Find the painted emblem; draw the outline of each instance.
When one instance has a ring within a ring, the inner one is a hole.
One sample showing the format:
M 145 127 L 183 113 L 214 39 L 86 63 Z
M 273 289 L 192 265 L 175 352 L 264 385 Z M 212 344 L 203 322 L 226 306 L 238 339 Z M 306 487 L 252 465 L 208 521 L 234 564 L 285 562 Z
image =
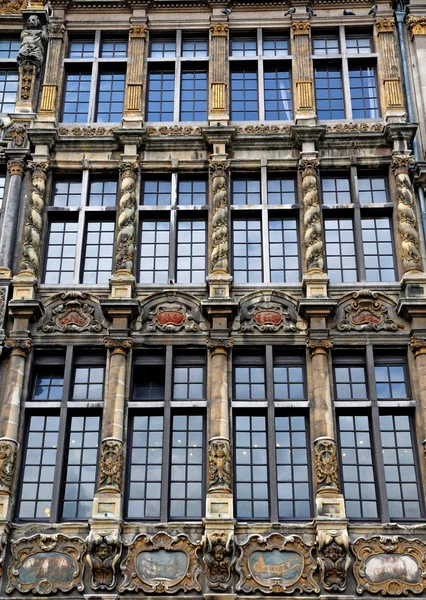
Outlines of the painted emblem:
M 302 572 L 303 566 L 302 556 L 294 552 L 288 552 L 276 550 L 262 552 L 255 552 L 250 556 L 249 563 L 250 571 L 256 579 L 271 585 L 274 579 L 283 580 L 288 584 L 293 583 L 298 580 Z

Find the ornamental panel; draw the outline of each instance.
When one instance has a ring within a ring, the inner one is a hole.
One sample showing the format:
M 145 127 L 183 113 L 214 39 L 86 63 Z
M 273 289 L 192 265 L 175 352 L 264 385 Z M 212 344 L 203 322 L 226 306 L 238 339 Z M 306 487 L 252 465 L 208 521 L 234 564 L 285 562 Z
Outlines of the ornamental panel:
M 269 290 L 261 292 L 256 292 L 249 294 L 241 299 L 238 313 L 236 318 L 232 327 L 232 332 L 251 333 L 274 333 L 278 332 L 289 333 L 306 330 L 306 323 L 299 318 L 296 312 L 296 304 L 295 300 L 283 293 Z
M 45 333 L 78 333 L 83 332 L 100 333 L 104 330 L 105 326 L 103 319 L 102 312 L 98 299 L 90 293 L 72 291 L 56 294 L 47 299 L 44 304 L 46 311 L 44 318 L 38 328 Z
M 164 293 L 154 295 L 141 302 L 140 310 L 140 314 L 137 320 L 136 330 L 145 333 L 154 333 L 159 332 L 171 334 L 182 333 L 180 334 L 203 332 L 207 331 L 207 324 L 201 314 L 200 308 L 198 300 L 189 294 L 172 292 L 162 292 Z
M 344 295 L 340 300 L 336 310 L 336 316 L 333 326 L 340 331 L 352 331 L 363 332 L 374 331 L 395 332 L 404 328 L 405 324 L 396 314 L 396 303 L 390 298 L 378 292 L 365 289 Z

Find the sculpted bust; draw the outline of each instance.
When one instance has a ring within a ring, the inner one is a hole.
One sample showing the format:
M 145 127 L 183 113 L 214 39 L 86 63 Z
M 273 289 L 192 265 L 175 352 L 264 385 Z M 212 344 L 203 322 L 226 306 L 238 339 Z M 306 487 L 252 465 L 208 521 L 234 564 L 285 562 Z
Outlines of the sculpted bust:
M 39 18 L 32 14 L 28 19 L 26 25 L 21 34 L 21 46 L 17 58 L 18 63 L 23 64 L 21 63 L 29 62 L 38 67 L 42 64 L 44 57 L 44 47 L 48 39 L 48 35 L 45 29 L 41 24 Z

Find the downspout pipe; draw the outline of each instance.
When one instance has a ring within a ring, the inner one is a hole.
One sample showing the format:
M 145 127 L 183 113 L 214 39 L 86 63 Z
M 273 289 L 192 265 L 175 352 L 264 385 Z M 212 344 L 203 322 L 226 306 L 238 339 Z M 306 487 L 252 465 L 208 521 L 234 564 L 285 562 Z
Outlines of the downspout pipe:
M 407 56 L 408 56 L 404 32 L 404 23 L 406 12 L 402 2 L 399 0 L 396 5 L 395 15 L 397 24 L 398 36 L 401 49 L 401 54 L 403 70 L 403 77 L 407 104 L 408 118 L 410 123 L 414 123 L 414 113 L 413 100 L 409 76 L 409 70 Z M 423 234 L 426 243 L 426 207 L 423 187 L 421 183 L 417 188 L 417 193 L 419 201 Z M 416 135 L 413 140 L 413 152 L 416 162 L 421 160 L 419 146 Z

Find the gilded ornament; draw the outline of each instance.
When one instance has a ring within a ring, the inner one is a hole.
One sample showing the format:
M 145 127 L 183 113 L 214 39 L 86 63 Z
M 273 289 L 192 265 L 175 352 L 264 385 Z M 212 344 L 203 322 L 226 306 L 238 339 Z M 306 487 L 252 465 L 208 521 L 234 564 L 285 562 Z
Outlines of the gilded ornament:
M 6 15 L 9 14 L 19 14 L 23 7 L 24 9 L 27 3 L 27 0 L 19 0 L 15 1 L 9 0 L 0 0 L 0 14 Z
M 11 176 L 16 175 L 22 177 L 24 173 L 25 164 L 23 160 L 19 159 L 10 159 L 7 163 L 7 167 L 8 171 Z
M 225 591 L 229 588 L 232 582 L 232 568 L 236 560 L 233 533 L 228 531 L 214 531 L 210 532 L 206 532 L 202 540 L 203 550 L 203 559 L 208 586 L 212 589 Z
M 376 25 L 376 29 L 378 34 L 385 33 L 393 33 L 395 25 L 395 21 L 393 17 L 389 17 L 391 18 L 384 18 L 376 19 L 375 23 Z
M 211 267 L 213 273 L 217 271 L 227 273 L 229 272 L 229 233 L 228 229 L 229 211 L 228 178 L 229 163 L 226 161 L 210 161 L 210 168 L 213 198 L 212 218 Z
M 292 24 L 293 35 L 309 35 L 310 31 L 310 25 L 309 21 L 293 21 Z
M 314 444 L 315 450 L 315 460 L 316 474 L 319 487 L 330 487 L 335 488 L 338 492 L 340 489 L 339 482 L 337 448 L 336 443 L 332 438 L 322 437 L 315 440 Z
M 231 493 L 231 468 L 232 468 L 230 443 L 228 439 L 217 437 L 211 439 L 209 442 L 208 456 L 209 464 L 209 493 L 219 491 L 227 493 Z
M 135 163 L 122 163 L 119 165 L 120 175 L 120 191 L 119 210 L 117 240 L 116 259 L 116 271 L 124 271 L 132 273 L 134 266 L 134 255 L 136 244 L 136 235 L 135 231 L 136 221 L 136 182 L 138 174 L 138 165 Z
M 317 175 L 319 164 L 319 159 L 315 158 L 310 159 L 302 158 L 299 163 L 299 167 L 302 177 L 303 206 L 304 212 L 304 235 L 306 268 L 308 272 L 312 270 L 324 271 L 324 248 L 318 190 L 318 184 Z
M 327 126 L 327 132 L 340 133 L 350 133 L 357 132 L 364 133 L 375 132 L 379 133 L 384 131 L 384 125 L 381 123 L 357 123 L 351 122 L 349 123 L 339 123 L 332 125 Z
M 236 126 L 236 133 L 255 134 L 272 134 L 276 134 L 280 133 L 285 134 L 290 134 L 290 126 L 266 125 L 262 124 L 258 125 Z
M 147 135 L 157 135 L 161 136 L 178 135 L 201 135 L 201 127 L 182 126 L 174 125 L 172 126 L 162 126 L 157 128 L 149 126 L 146 129 Z
M 0 438 L 0 484 L 3 489 L 9 490 L 11 489 L 16 459 L 17 442 L 6 438 Z
M 228 24 L 224 23 L 214 23 L 216 24 L 212 24 L 210 28 L 212 37 L 227 37 L 228 33 Z
M 140 38 L 145 39 L 147 35 L 148 31 L 148 27 L 145 25 L 131 25 L 130 28 L 130 37 L 131 39 Z
M 412 37 L 416 35 L 426 35 L 426 16 L 419 16 L 410 14 L 408 17 L 407 21 L 406 21 Z
M 318 549 L 317 559 L 322 575 L 322 585 L 326 591 L 338 591 L 343 592 L 347 586 L 347 576 L 351 560 L 349 554 L 349 537 L 346 529 L 341 530 L 330 530 L 324 531 L 320 529 L 317 533 L 317 551 Z
M 122 548 L 122 543 L 118 532 L 114 531 L 98 533 L 92 530 L 87 539 L 88 550 L 87 557 L 91 572 L 91 587 L 96 590 L 113 590 L 116 584 L 116 566 L 121 556 Z
M 112 135 L 119 128 L 115 127 L 110 128 L 102 127 L 77 127 L 77 126 L 70 129 L 63 127 L 59 127 L 59 135 L 63 135 L 68 136 L 70 135 L 75 136 L 88 136 L 92 137 L 94 136 L 99 137 L 103 136 Z
M 123 441 L 113 438 L 106 438 L 102 440 L 101 447 L 101 454 L 99 472 L 99 489 L 112 488 L 118 490 L 122 489 L 121 488 L 123 465 Z

